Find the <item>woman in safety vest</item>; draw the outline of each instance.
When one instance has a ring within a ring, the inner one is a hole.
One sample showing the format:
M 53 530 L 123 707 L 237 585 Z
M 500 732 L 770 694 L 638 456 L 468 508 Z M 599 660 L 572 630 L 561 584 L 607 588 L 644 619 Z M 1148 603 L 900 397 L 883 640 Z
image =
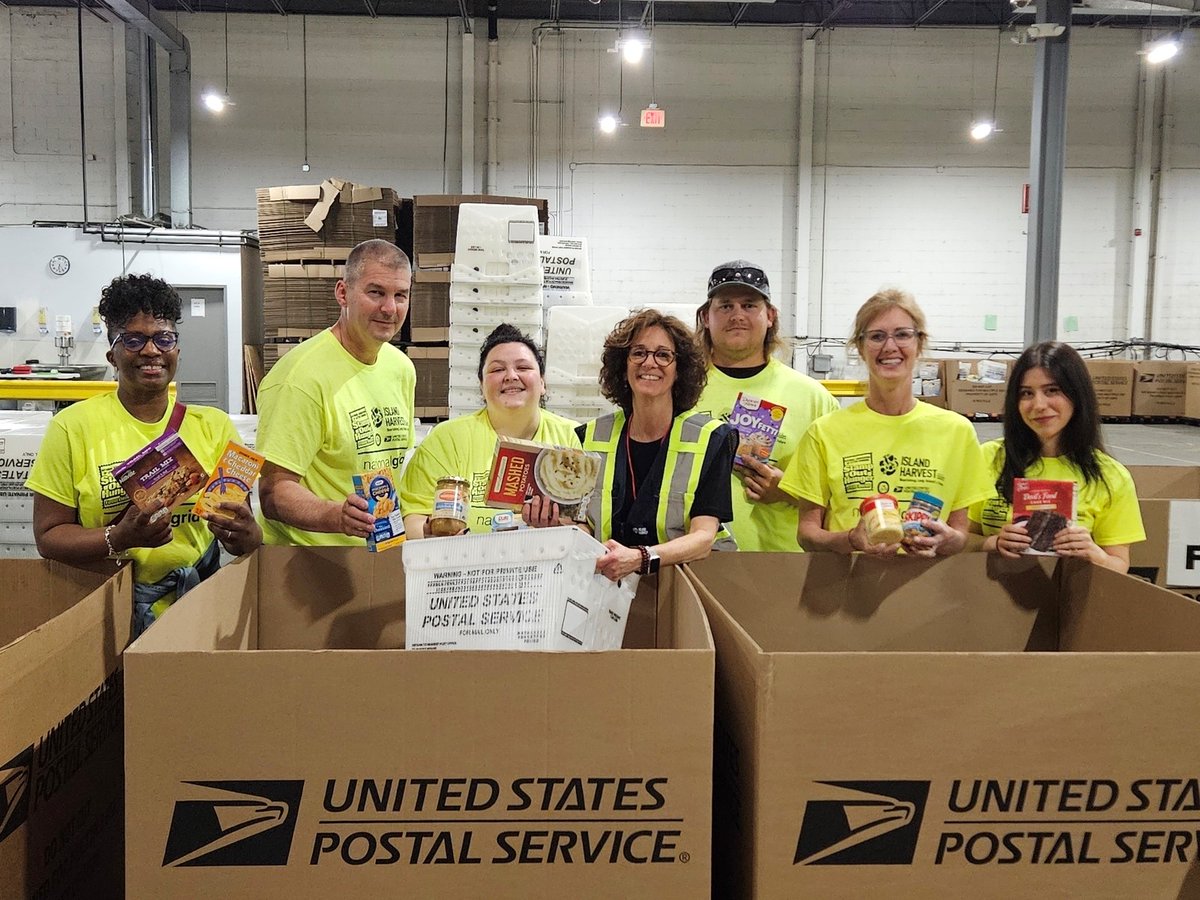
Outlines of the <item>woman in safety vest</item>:
M 189 498 L 169 515 L 154 516 L 166 505 L 161 498 L 139 511 L 112 475 L 112 469 L 160 437 L 176 432 L 207 473 L 213 471 L 228 441 L 242 442 L 228 415 L 220 409 L 180 404 L 168 389 L 177 369 L 180 351 L 176 323 L 181 319 L 181 298 L 166 281 L 147 275 L 118 276 L 102 292 L 99 307 L 111 346 L 106 357 L 117 373 L 117 390 L 72 405 L 52 418 L 26 484 L 34 493 L 33 526 L 38 549 L 42 557 L 97 571 L 112 572 L 124 560 L 132 560 L 135 580 L 133 636 L 137 636 L 187 590 L 218 570 L 220 545 L 236 556 L 258 548 L 263 536 L 247 502 L 218 504 L 227 516 L 212 516 L 206 522 L 193 512 L 195 496 Z
M 702 559 L 714 549 L 737 549 L 720 524 L 732 520 L 730 477 L 736 445 L 736 432 L 730 426 L 692 410 L 706 384 L 706 362 L 690 330 L 678 319 L 647 308 L 621 321 L 605 339 L 600 376 L 601 392 L 620 409 L 579 428 L 584 449 L 600 453 L 604 463 L 587 513 L 594 532 L 609 550 L 597 563 L 597 571 L 614 581 L 631 573 L 654 574 L 662 566 Z

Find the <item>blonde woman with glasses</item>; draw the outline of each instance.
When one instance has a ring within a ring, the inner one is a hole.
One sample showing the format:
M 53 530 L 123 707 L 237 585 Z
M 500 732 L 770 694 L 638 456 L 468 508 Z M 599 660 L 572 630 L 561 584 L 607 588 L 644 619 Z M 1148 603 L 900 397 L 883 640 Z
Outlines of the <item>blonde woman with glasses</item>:
M 968 507 L 993 493 L 978 440 L 970 422 L 960 415 L 917 401 L 912 392 L 913 372 L 927 340 L 925 316 L 910 294 L 895 289 L 877 292 L 857 312 L 851 341 L 869 369 L 866 399 L 818 419 L 805 434 L 779 486 L 800 501 L 798 541 L 807 550 L 892 556 L 900 551 L 929 557 L 956 554 L 968 546 Z M 941 520 L 928 523 L 929 533 L 906 537 L 902 543 L 871 543 L 859 511 L 861 501 L 876 494 L 892 494 L 903 512 L 916 491 L 932 495 L 943 501 Z

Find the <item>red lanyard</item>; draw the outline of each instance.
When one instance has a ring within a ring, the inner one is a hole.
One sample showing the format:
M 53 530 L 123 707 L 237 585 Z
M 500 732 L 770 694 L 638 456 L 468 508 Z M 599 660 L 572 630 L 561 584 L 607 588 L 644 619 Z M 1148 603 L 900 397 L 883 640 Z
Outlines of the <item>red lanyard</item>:
M 635 502 L 637 498 L 637 483 L 633 465 L 630 443 L 630 428 L 627 424 L 624 437 L 632 498 Z M 659 440 L 660 448 L 666 441 L 670 433 L 670 427 L 667 431 Z

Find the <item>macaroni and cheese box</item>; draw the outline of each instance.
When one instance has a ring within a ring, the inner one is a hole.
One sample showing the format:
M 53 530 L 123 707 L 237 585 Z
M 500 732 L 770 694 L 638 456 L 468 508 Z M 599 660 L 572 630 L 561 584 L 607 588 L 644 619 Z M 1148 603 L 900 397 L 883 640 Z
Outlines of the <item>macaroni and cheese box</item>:
M 735 459 L 735 463 L 742 464 L 747 456 L 761 463 L 769 462 L 786 411 L 785 407 L 740 392 L 730 413 L 729 422 L 738 430 L 739 442 Z
M 223 502 L 241 503 L 246 500 L 264 463 L 264 457 L 231 441 L 226 446 L 213 473 L 203 488 L 194 506 L 194 512 L 203 519 L 212 516 L 232 519 L 232 515 L 219 509 L 219 504 Z
M 486 505 L 520 511 L 524 503 L 537 495 L 559 504 L 561 515 L 579 519 L 583 517 L 599 474 L 601 462 L 599 455 L 579 449 L 550 446 L 517 439 L 502 438 L 497 441 L 496 455 L 490 475 Z
M 369 513 L 375 518 L 374 532 L 367 538 L 368 549 L 373 552 L 386 550 L 401 544 L 406 539 L 403 518 L 398 502 L 393 472 L 388 466 L 379 469 L 360 473 L 353 476 L 353 482 L 356 493 L 367 501 Z
M 113 475 L 139 509 L 144 510 L 161 499 L 166 505 L 152 516 L 151 522 L 168 515 L 174 508 L 195 494 L 198 488 L 208 480 L 208 474 L 177 432 L 171 432 L 158 438 L 128 459 L 114 468 Z
M 1013 481 L 1013 523 L 1024 522 L 1032 541 L 1025 553 L 1036 555 L 1056 555 L 1052 547 L 1055 535 L 1061 530 L 1075 522 L 1077 487 L 1076 482 L 1018 478 Z

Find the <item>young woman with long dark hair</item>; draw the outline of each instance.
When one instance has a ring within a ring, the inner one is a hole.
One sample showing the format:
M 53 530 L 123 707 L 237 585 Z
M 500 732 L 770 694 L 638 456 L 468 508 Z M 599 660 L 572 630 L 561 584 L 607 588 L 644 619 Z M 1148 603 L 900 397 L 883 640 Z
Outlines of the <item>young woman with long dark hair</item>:
M 1129 545 L 1146 539 L 1132 478 L 1128 470 L 1103 450 L 1097 399 L 1087 370 L 1077 351 L 1067 344 L 1049 340 L 1027 348 L 1018 359 L 1010 376 L 1004 407 L 1004 438 L 983 444 L 985 459 L 996 477 L 995 496 L 968 509 L 972 533 L 986 535 L 982 549 L 1014 558 L 1028 548 L 1032 540 L 1024 524 L 1012 523 L 1013 481 L 1019 477 L 1076 482 L 1078 489 L 1075 522 L 1054 535 L 1053 548 L 1059 555 L 1082 557 L 1122 573 L 1129 567 Z

